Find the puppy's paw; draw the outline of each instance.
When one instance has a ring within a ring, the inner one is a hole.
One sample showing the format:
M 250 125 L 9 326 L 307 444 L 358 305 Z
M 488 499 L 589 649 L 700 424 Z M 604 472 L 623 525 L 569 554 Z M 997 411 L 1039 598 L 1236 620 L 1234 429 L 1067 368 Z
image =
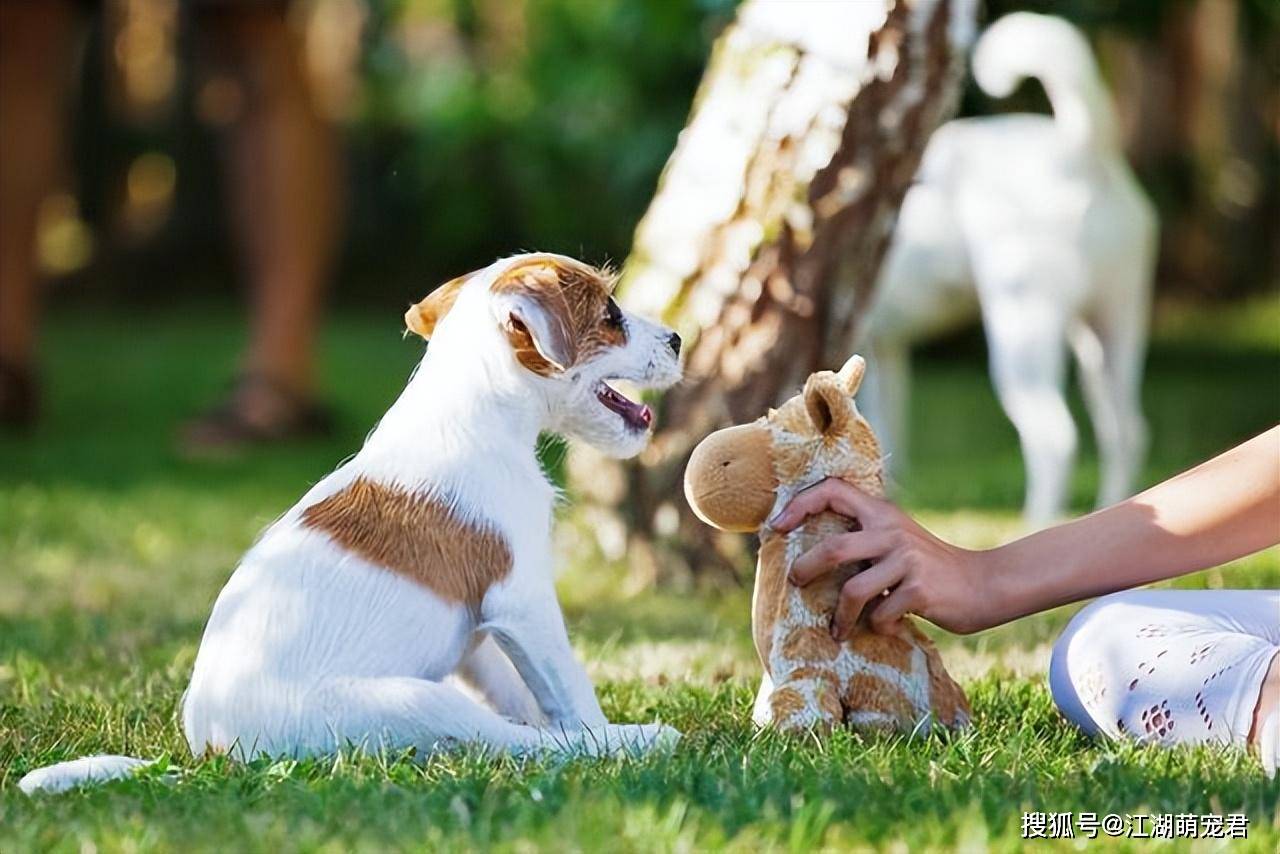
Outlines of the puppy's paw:
M 682 737 L 682 733 L 673 727 L 657 723 L 642 725 L 647 731 L 650 739 L 648 748 L 649 752 L 668 752 L 673 751 Z
M 672 727 L 654 723 L 650 724 L 608 724 L 586 727 L 569 732 L 564 731 L 548 736 L 542 745 L 542 749 L 549 749 L 568 756 L 637 756 L 655 752 L 667 752 L 673 749 L 681 737 L 680 732 Z
M 666 752 L 673 749 L 681 737 L 680 731 L 668 726 L 655 723 L 651 724 L 611 724 L 606 729 L 606 738 L 611 753 L 647 754 L 653 752 Z

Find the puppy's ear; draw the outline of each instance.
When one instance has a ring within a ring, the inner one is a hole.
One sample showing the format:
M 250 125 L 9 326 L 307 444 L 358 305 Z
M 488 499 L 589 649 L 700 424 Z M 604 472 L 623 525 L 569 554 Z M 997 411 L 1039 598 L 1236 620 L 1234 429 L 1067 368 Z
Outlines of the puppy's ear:
M 424 339 L 430 339 L 437 325 L 453 306 L 463 285 L 469 280 L 471 273 L 454 279 L 438 287 L 425 298 L 410 308 L 404 317 L 407 328 Z
M 558 263 L 539 260 L 513 266 L 493 283 L 491 302 L 496 319 L 505 331 L 519 362 L 533 372 L 545 375 L 565 370 L 576 361 L 578 353 L 571 310 L 565 295 L 562 279 L 565 272 Z
M 529 292 L 513 290 L 496 294 L 494 298 L 495 313 L 522 363 L 539 373 L 545 373 L 538 364 L 538 359 L 556 371 L 564 371 L 576 361 L 577 352 L 564 298 L 557 292 Z

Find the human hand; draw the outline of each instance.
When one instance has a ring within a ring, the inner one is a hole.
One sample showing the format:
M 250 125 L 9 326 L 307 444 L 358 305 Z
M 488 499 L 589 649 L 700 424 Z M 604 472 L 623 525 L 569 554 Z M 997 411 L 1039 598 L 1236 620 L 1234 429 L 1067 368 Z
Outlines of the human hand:
M 948 631 L 967 634 L 1001 623 L 998 592 L 983 553 L 962 549 L 937 538 L 891 502 L 870 496 L 840 479 L 829 479 L 798 494 L 769 524 L 775 531 L 786 532 L 797 527 L 808 517 L 827 510 L 859 521 L 861 530 L 828 537 L 796 560 L 788 578 L 801 587 L 851 562 L 870 560 L 873 566 L 851 577 L 842 587 L 832 626 L 832 634 L 837 640 L 845 638 L 869 602 L 876 602 L 869 616 L 873 630 L 892 633 L 903 615 L 914 612 Z

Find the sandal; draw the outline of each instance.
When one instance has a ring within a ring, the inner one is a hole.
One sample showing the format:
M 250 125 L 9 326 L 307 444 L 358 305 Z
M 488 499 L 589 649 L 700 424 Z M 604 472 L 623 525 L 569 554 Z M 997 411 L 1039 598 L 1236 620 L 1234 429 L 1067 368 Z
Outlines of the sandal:
M 23 431 L 28 431 L 35 426 L 39 413 L 39 397 L 38 384 L 33 373 L 29 370 L 16 368 L 5 364 L 0 364 L 0 427 Z
M 333 419 L 330 409 L 258 375 L 238 379 L 224 401 L 185 424 L 180 432 L 180 444 L 186 450 L 195 454 L 233 450 L 248 446 L 329 437 L 333 432 Z

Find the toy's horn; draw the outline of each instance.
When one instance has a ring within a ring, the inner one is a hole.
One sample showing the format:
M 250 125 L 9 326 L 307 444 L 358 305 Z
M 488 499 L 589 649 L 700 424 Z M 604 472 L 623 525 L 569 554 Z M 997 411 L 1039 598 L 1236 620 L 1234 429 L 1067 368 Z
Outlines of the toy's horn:
M 849 395 L 854 395 L 862 382 L 866 366 L 865 360 L 860 355 L 854 354 L 847 361 L 837 374 L 837 380 Z

